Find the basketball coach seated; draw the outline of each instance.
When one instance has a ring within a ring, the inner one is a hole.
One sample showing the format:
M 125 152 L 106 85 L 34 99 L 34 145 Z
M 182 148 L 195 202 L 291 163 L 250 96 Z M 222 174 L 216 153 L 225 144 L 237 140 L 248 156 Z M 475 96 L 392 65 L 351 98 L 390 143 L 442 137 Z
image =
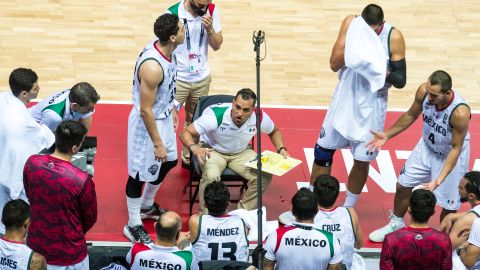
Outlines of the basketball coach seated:
M 219 181 L 223 170 L 227 167 L 249 181 L 250 186 L 238 204 L 238 208 L 249 210 L 257 209 L 257 177 L 256 170 L 249 168 L 245 164 L 256 157 L 256 152 L 248 145 L 256 132 L 256 118 L 255 113 L 256 95 L 252 90 L 245 88 L 237 92 L 232 104 L 216 104 L 206 109 L 201 116 L 181 132 L 180 139 L 185 146 L 197 157 L 202 168 L 202 176 L 199 189 L 199 212 L 203 214 L 207 213 L 204 202 L 204 189 L 210 182 Z M 278 152 L 286 158 L 288 154 L 285 147 L 282 134 L 265 112 L 261 111 L 261 132 L 267 133 Z M 272 179 L 272 175 L 263 173 L 262 193 L 267 189 Z M 200 144 L 195 144 L 194 139 L 200 137 Z

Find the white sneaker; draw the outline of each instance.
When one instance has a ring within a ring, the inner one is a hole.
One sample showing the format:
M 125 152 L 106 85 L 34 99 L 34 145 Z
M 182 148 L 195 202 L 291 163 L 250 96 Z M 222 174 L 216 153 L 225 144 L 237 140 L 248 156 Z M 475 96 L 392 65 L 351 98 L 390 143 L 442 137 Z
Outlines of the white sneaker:
M 389 223 L 385 226 L 376 230 L 369 234 L 369 239 L 373 242 L 377 242 L 382 243 L 386 235 L 399 229 L 404 227 L 404 224 L 398 225 L 392 222 L 392 219 L 395 218 L 392 211 L 390 211 L 390 219 Z

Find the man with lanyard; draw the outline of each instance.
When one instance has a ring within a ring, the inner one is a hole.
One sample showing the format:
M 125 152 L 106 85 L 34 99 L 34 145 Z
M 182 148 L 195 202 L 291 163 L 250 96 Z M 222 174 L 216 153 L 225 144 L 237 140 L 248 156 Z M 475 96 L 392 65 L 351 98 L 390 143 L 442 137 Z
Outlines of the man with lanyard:
M 92 116 L 94 112 L 94 108 L 100 97 L 93 86 L 86 82 L 82 82 L 76 84 L 69 89 L 57 92 L 46 98 L 29 109 L 32 116 L 36 121 L 49 127 L 53 131 L 55 131 L 58 125 L 63 121 L 72 120 L 81 122 L 88 130 L 91 128 Z
M 343 259 L 339 241 L 332 233 L 315 228 L 313 221 L 318 209 L 316 201 L 312 192 L 306 188 L 302 188 L 292 197 L 292 212 L 295 217 L 295 221 L 293 225 L 280 228 L 268 235 L 265 246 L 266 251 L 264 265 L 264 270 L 274 270 L 272 269 L 285 270 L 305 269 L 314 270 L 339 270 Z
M 209 45 L 214 51 L 218 50 L 223 42 L 222 30 L 218 7 L 209 0 L 183 0 L 167 9 L 168 13 L 176 14 L 185 26 L 185 40 L 184 44 L 178 46 L 175 52 L 178 61 L 177 72 L 177 77 L 176 100 L 181 104 L 185 103 L 185 110 L 186 114 L 185 123 L 185 127 L 191 123 L 194 110 L 199 98 L 202 96 L 208 95 L 211 81 L 210 70 L 208 63 L 208 49 Z M 182 165 L 189 165 L 189 150 L 183 147 L 182 152 Z

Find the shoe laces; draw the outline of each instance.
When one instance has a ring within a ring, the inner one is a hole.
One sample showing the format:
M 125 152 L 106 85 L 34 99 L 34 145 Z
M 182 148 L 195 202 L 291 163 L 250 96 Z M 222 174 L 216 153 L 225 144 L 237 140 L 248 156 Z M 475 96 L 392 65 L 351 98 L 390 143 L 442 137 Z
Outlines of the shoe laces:
M 143 243 L 150 243 L 152 241 L 148 233 L 142 225 L 139 225 L 134 227 L 134 231 L 136 232 L 139 237 L 139 241 Z

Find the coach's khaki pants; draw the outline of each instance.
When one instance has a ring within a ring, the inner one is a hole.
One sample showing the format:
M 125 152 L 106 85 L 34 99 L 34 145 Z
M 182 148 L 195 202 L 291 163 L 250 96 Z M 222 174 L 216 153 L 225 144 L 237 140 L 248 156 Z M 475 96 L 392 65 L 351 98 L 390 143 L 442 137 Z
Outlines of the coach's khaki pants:
M 180 103 L 185 103 L 184 105 L 186 114 L 185 123 L 185 127 L 189 125 L 192 121 L 193 113 L 197 103 L 200 97 L 208 95 L 211 81 L 211 77 L 209 74 L 206 78 L 198 82 L 191 83 L 189 82 L 177 81 L 176 88 L 176 100 Z M 182 161 L 187 164 L 189 164 L 190 154 L 188 149 L 183 146 L 182 151 Z
M 204 204 L 204 191 L 206 186 L 210 183 L 216 181 L 220 181 L 220 177 L 225 168 L 229 168 L 244 178 L 249 181 L 249 187 L 238 204 L 238 208 L 241 209 L 251 210 L 257 208 L 257 174 L 256 170 L 245 166 L 244 164 L 256 158 L 256 152 L 251 149 L 248 149 L 237 154 L 223 154 L 213 151 L 210 153 L 210 157 L 206 163 L 202 168 L 202 177 L 200 181 L 199 194 L 199 212 L 202 214 L 206 214 L 207 210 Z M 262 173 L 262 192 L 265 192 L 271 182 L 272 178 L 272 174 Z

